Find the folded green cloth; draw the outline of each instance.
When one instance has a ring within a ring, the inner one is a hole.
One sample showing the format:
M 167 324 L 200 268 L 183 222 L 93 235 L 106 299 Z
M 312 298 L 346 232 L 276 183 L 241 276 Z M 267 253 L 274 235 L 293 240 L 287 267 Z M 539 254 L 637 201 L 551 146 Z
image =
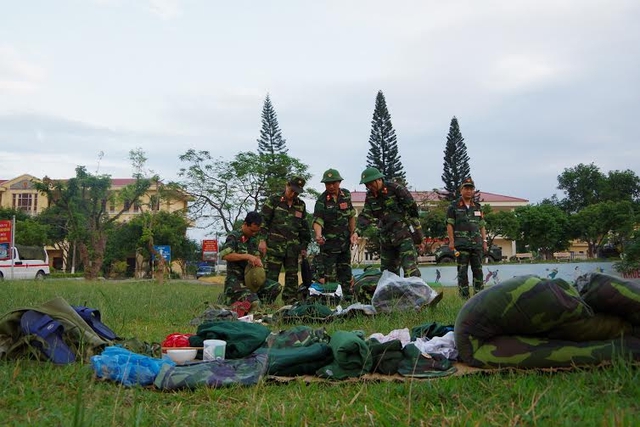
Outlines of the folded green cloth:
M 323 378 L 342 379 L 360 376 L 370 372 L 373 364 L 373 360 L 367 344 L 357 333 L 344 331 L 337 331 L 331 336 L 331 340 L 329 344 L 332 350 L 334 358 L 334 362 L 318 370 L 315 374 Z
M 373 366 L 372 371 L 387 375 L 392 375 L 397 373 L 400 362 L 403 360 L 404 356 L 402 350 L 402 344 L 400 340 L 393 340 L 382 343 L 373 338 L 367 341 L 373 361 Z
M 315 343 L 308 346 L 284 348 L 271 348 L 263 347 L 257 350 L 255 354 L 264 354 L 268 356 L 268 368 L 267 373 L 270 375 L 289 376 L 308 375 L 314 375 L 317 370 L 331 362 L 333 359 L 332 349 L 326 343 Z
M 422 378 L 437 377 L 449 375 L 457 371 L 452 365 L 451 361 L 441 354 L 431 354 L 423 355 L 419 349 L 411 342 L 404 347 L 403 351 L 404 357 L 398 368 L 398 373 L 404 376 Z
M 202 347 L 205 339 L 217 339 L 226 341 L 226 359 L 234 359 L 246 357 L 263 345 L 270 332 L 268 328 L 260 324 L 256 324 L 236 321 L 216 321 L 218 322 L 204 323 L 197 328 L 197 335 L 189 337 L 189 344 L 193 347 Z

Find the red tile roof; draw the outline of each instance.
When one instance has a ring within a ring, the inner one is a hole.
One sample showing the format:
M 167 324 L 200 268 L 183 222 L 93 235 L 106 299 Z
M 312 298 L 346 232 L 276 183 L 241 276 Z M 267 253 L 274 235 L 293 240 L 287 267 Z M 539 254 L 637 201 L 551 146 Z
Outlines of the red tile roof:
M 505 203 L 511 202 L 512 203 L 528 203 L 527 199 L 518 198 L 509 196 L 486 192 L 479 192 L 480 202 L 489 203 L 496 203 L 500 202 Z M 417 202 L 434 201 L 440 200 L 437 193 L 433 191 L 412 191 L 411 194 Z M 366 191 L 351 191 L 352 201 L 357 202 L 364 202 L 366 195 Z

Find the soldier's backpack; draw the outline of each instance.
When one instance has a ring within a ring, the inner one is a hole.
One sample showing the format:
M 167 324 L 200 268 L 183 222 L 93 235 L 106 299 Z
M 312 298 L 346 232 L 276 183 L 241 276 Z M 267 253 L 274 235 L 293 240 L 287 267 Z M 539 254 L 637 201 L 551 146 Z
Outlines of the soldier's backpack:
M 101 352 L 105 346 L 110 345 L 112 341 L 103 337 L 86 322 L 78 311 L 87 307 L 80 307 L 74 308 L 60 296 L 52 300 L 38 306 L 13 310 L 3 315 L 0 319 L 0 359 L 13 359 L 25 357 L 34 357 L 39 360 L 49 360 L 57 364 L 65 364 L 80 360 L 87 360 L 94 354 Z
M 377 285 L 382 275 L 381 269 L 371 266 L 367 266 L 361 274 L 354 276 L 353 294 L 355 299 L 360 302 L 370 304 Z

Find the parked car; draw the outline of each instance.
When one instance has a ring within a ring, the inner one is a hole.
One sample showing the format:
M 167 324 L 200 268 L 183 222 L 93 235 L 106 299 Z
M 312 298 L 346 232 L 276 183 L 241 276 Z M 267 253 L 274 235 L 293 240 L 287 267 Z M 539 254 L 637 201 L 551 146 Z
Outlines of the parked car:
M 2 244 L 2 259 L 0 261 L 0 281 L 6 279 L 14 279 L 41 280 L 50 274 L 49 260 L 48 255 L 44 247 L 16 245 L 12 248 L 7 244 Z
M 455 263 L 455 254 L 451 250 L 448 245 L 442 245 L 437 249 L 435 253 L 436 259 L 436 263 Z M 502 248 L 497 245 L 492 245 L 489 251 L 485 256 L 486 262 L 490 263 L 495 262 L 502 262 Z
M 215 267 L 211 266 L 200 266 L 196 273 L 196 278 L 199 279 L 199 278 L 208 276 L 215 275 Z

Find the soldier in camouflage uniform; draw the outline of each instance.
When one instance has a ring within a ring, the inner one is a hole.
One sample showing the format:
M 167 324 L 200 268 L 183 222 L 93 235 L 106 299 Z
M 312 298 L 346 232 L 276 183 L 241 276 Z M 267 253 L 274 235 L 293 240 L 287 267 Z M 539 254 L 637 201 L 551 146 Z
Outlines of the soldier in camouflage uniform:
M 456 200 L 449 206 L 446 217 L 447 231 L 449 242 L 449 247 L 454 253 L 459 252 L 457 259 L 457 277 L 459 293 L 462 298 L 470 298 L 469 290 L 468 269 L 470 264 L 472 273 L 474 292 L 478 293 L 483 289 L 482 254 L 487 251 L 487 246 L 485 224 L 481 205 L 473 199 L 475 188 L 473 180 L 469 177 L 464 180 L 461 186 L 461 197 Z
M 392 182 L 385 181 L 381 172 L 377 168 L 369 167 L 362 172 L 360 184 L 364 184 L 368 189 L 363 210 L 357 218 L 356 232 L 351 236 L 351 244 L 357 243 L 360 232 L 372 225 L 377 225 L 380 240 L 381 270 L 388 270 L 399 275 L 399 270 L 401 266 L 405 277 L 414 276 L 420 277 L 421 274 L 417 264 L 417 254 L 413 239 L 423 241 L 417 204 L 407 189 L 402 186 Z M 416 235 L 412 238 L 412 232 Z
M 355 232 L 355 210 L 352 204 L 350 191 L 339 186 L 343 179 L 336 169 L 328 169 L 323 175 L 321 182 L 325 184 L 326 191 L 322 193 L 315 203 L 313 219 L 313 228 L 316 241 L 320 248 L 320 253 L 316 257 L 315 265 L 317 278 L 320 283 L 327 281 L 340 283 L 345 297 L 351 297 L 351 284 L 352 276 L 351 263 L 350 236 Z
M 284 266 L 285 274 L 285 281 L 282 296 L 283 301 L 286 305 L 295 302 L 298 298 L 299 281 L 298 276 L 298 263 L 300 256 L 306 257 L 306 249 L 311 239 L 311 235 L 306 216 L 306 205 L 298 196 L 303 190 L 305 179 L 300 177 L 294 177 L 286 185 L 284 193 L 268 198 L 262 208 L 262 213 L 264 220 L 262 226 L 259 247 L 260 252 L 266 255 L 267 273 L 267 279 L 277 281 L 282 267 Z
M 280 292 L 280 285 L 275 281 L 266 281 L 255 293 L 245 285 L 245 270 L 248 265 L 263 267 L 258 248 L 258 241 L 255 236 L 260 232 L 262 218 L 258 212 L 248 212 L 240 230 L 235 230 L 230 233 L 220 251 L 220 257 L 227 261 L 227 274 L 225 279 L 224 292 L 226 303 L 230 305 L 237 301 L 250 301 L 253 307 L 257 306 L 261 300 L 267 303 L 273 303 Z

